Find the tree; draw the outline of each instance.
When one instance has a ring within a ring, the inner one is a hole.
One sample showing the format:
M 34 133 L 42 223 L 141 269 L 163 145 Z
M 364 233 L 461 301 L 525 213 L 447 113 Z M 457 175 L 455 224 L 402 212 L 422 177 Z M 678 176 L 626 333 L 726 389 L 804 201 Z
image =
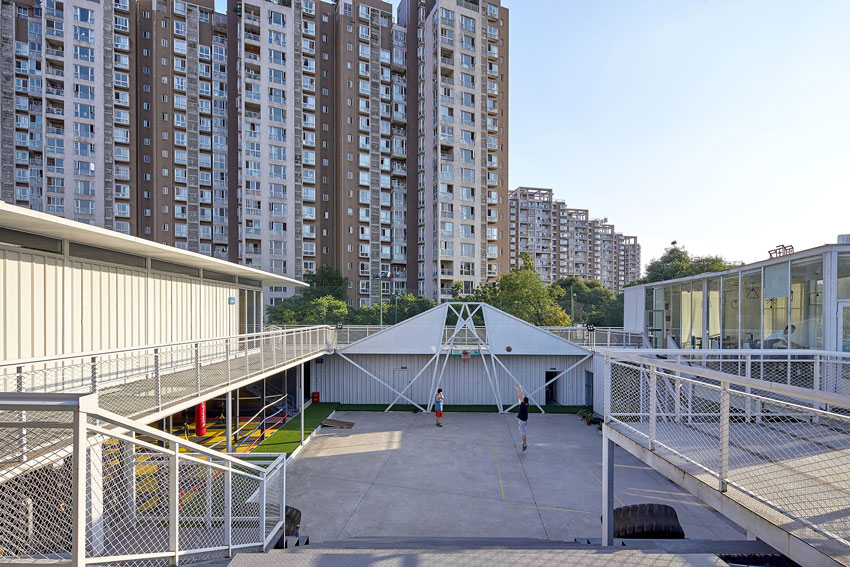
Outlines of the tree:
M 452 299 L 456 301 L 462 298 L 463 290 L 463 285 L 462 281 L 457 280 L 453 282 L 451 290 Z
M 544 326 L 570 326 L 570 318 L 556 300 L 564 294 L 563 288 L 545 285 L 535 270 L 533 260 L 529 253 L 521 253 L 520 257 L 522 261 L 519 267 L 506 274 L 495 284 L 481 284 L 467 300 L 484 302 L 533 324 Z
M 266 307 L 267 322 L 271 325 L 296 325 L 300 323 L 300 318 L 298 313 L 294 310 L 282 303 Z
M 570 313 L 573 323 L 588 323 L 590 314 L 601 311 L 607 303 L 615 300 L 615 294 L 610 290 L 602 286 L 601 282 L 593 280 L 585 281 L 572 276 L 555 281 L 554 285 L 565 291 L 558 301 L 564 311 Z
M 691 256 L 683 246 L 678 246 L 676 241 L 673 241 L 660 258 L 650 261 L 646 270 L 646 275 L 633 284 L 643 284 L 696 275 L 701 273 L 726 270 L 734 266 L 720 256 L 707 256 L 703 257 Z
M 308 305 L 303 318 L 301 322 L 307 324 L 334 324 L 345 321 L 348 316 L 348 308 L 347 303 L 343 300 L 338 299 L 331 295 L 313 299 Z
M 343 301 L 346 300 L 348 289 L 348 278 L 342 276 L 340 272 L 329 266 L 323 265 L 317 269 L 315 273 L 305 275 L 304 280 L 310 287 L 298 289 L 299 295 L 309 301 L 320 297 L 331 296 Z

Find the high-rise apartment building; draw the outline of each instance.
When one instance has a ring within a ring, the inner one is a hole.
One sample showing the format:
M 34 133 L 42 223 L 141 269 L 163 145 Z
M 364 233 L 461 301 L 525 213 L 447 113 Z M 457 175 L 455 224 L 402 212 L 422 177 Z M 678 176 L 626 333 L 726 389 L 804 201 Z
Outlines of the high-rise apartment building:
M 407 71 L 411 102 L 408 106 L 408 162 L 411 206 L 408 220 L 410 249 L 409 272 L 416 275 L 418 294 L 441 300 L 450 298 L 454 281 L 461 281 L 466 293 L 481 283 L 498 278 L 507 269 L 508 219 L 507 199 L 508 121 L 508 11 L 496 2 L 457 0 L 403 0 L 399 8 L 399 22 L 406 27 L 408 36 Z
M 510 192 L 510 257 L 512 268 L 521 264 L 520 254 L 525 251 L 530 254 L 543 281 L 550 283 L 562 278 L 573 276 L 583 280 L 598 280 L 605 287 L 617 293 L 622 292 L 625 286 L 640 277 L 640 247 L 635 236 L 626 236 L 616 231 L 614 225 L 608 223 L 606 219 L 591 219 L 588 210 L 569 208 L 564 201 L 554 200 L 552 189 L 520 187 Z
M 404 0 L 394 21 L 391 4 L 378 0 L 343 0 L 333 3 L 308 0 L 242 0 L 224 14 L 215 12 L 213 0 L 114 0 L 98 3 L 85 0 L 3 0 L 0 4 L 0 87 L 3 152 L 0 158 L 0 196 L 6 201 L 297 278 L 325 264 L 337 268 L 351 280 L 350 303 L 366 306 L 391 293 L 408 291 L 437 299 L 446 299 L 455 279 L 468 290 L 507 271 L 507 11 L 497 4 L 473 1 Z M 265 294 L 272 303 L 292 291 L 275 287 Z

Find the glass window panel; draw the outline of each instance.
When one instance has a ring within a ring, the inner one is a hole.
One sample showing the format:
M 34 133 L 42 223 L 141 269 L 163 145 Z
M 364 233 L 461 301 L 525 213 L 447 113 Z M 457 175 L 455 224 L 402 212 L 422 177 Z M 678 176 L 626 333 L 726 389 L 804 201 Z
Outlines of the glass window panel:
M 788 285 L 788 262 L 764 267 L 764 275 L 765 281 L 764 285 L 765 299 L 774 298 L 787 297 L 789 292 Z
M 691 334 L 690 343 L 692 348 L 702 348 L 703 332 L 703 280 L 692 283 L 691 302 Z
M 652 330 L 648 333 L 650 337 L 652 346 L 656 348 L 664 348 L 665 345 L 662 341 L 662 334 L 664 310 L 664 292 L 663 288 L 653 288 L 653 295 L 652 311 L 649 324 Z
M 722 286 L 722 337 L 721 348 L 734 349 L 739 348 L 739 274 L 723 277 Z
M 794 261 L 791 266 L 791 327 L 789 331 L 791 348 L 804 348 L 821 349 L 823 344 L 823 264 L 822 257 Z
M 679 283 L 671 287 L 670 310 L 671 317 L 669 331 L 669 335 L 672 339 L 674 344 L 667 346 L 671 348 L 681 348 L 681 339 L 682 319 L 681 315 L 682 287 Z
M 691 324 L 692 320 L 691 301 L 691 283 L 681 285 L 681 339 L 680 348 L 691 348 L 692 344 L 691 340 L 692 334 Z
M 707 324 L 707 334 L 708 344 L 703 346 L 707 348 L 715 349 L 720 348 L 721 328 L 721 300 L 720 293 L 721 289 L 720 278 L 709 279 L 707 286 L 708 291 L 707 302 L 707 315 L 708 319 Z
M 760 348 L 762 303 L 761 298 L 761 270 L 742 273 L 740 306 L 741 318 L 741 335 L 740 339 L 743 348 Z
M 846 299 L 850 298 L 850 254 L 839 254 L 838 257 L 837 280 L 837 297 L 840 299 Z
M 783 348 L 787 347 L 783 334 L 788 324 L 788 262 L 764 267 L 764 291 L 763 335 L 762 349 Z

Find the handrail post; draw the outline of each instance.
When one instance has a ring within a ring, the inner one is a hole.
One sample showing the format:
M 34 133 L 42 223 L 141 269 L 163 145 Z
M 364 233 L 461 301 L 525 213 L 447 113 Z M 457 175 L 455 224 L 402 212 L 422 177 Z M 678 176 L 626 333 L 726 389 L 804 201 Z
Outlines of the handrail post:
M 266 519 L 267 484 L 269 479 L 269 475 L 268 470 L 263 472 L 259 496 L 259 541 L 260 545 L 264 545 L 265 541 Z
M 154 348 L 154 370 L 155 386 L 156 402 L 158 410 L 162 410 L 162 393 L 161 376 L 160 361 L 159 348 Z
M 815 355 L 813 374 L 813 388 L 815 392 L 821 392 L 821 355 Z M 815 402 L 812 406 L 818 409 L 823 409 L 823 404 L 819 402 Z M 815 423 L 819 422 L 819 416 L 814 416 L 813 421 Z
M 87 451 L 87 414 L 77 409 L 73 417 L 72 490 L 72 565 L 85 565 L 86 537 L 87 524 L 86 519 L 87 512 L 86 491 Z
M 676 423 L 681 423 L 682 419 L 682 406 L 681 402 L 682 382 L 680 377 L 677 372 L 674 384 L 675 402 L 675 419 Z
M 748 394 L 745 401 L 745 406 L 746 420 L 748 424 L 752 418 L 751 399 L 749 395 L 751 392 L 751 387 L 746 385 L 745 390 L 746 394 Z M 751 358 L 748 353 L 745 360 L 745 377 L 750 379 L 751 375 Z
M 212 511 L 213 505 L 212 482 L 212 466 L 206 466 L 205 485 L 206 508 L 205 521 L 205 526 L 208 530 L 212 525 Z M 212 460 L 208 457 L 207 459 L 212 465 Z
M 260 344 L 260 358 L 261 362 L 260 366 L 261 372 L 265 371 L 264 351 L 265 349 L 265 337 L 264 333 L 260 333 L 259 346 Z
M 98 390 L 97 383 L 97 356 L 92 356 L 90 361 L 91 363 L 91 392 L 95 394 Z
M 612 362 L 610 357 L 606 356 L 604 359 L 603 382 L 603 389 L 604 399 L 603 397 L 604 410 L 603 419 L 605 423 L 609 423 L 611 419 L 611 406 L 612 390 L 613 386 L 612 381 Z
M 227 383 L 230 384 L 231 382 L 231 371 L 230 348 L 230 340 L 225 338 L 225 353 L 226 363 Z
M 197 394 L 200 395 L 201 393 L 201 383 L 200 360 L 200 344 L 196 342 L 194 345 L 194 363 L 196 383 Z
M 284 533 L 285 535 L 286 523 L 286 463 L 287 461 L 285 455 L 282 461 L 280 474 L 281 476 L 281 483 L 280 504 L 281 516 L 283 523 Z
M 656 430 L 657 412 L 657 403 L 656 399 L 657 395 L 657 367 L 651 366 L 649 370 L 649 421 L 649 447 L 650 451 L 655 451 Z
M 719 475 L 718 480 L 718 490 L 721 492 L 726 492 L 727 486 L 729 451 L 730 402 L 729 382 L 721 382 L 720 424 L 720 452 L 721 458 Z
M 27 445 L 27 428 L 23 426 L 19 428 L 19 442 L 21 454 L 21 462 L 25 462 L 28 456 Z M 19 394 L 24 392 L 24 381 L 23 366 L 18 366 L 16 369 L 17 373 L 16 380 L 16 390 Z M 18 416 L 19 422 L 23 425 L 27 419 L 27 411 L 19 411 Z
M 176 566 L 179 561 L 179 509 L 180 505 L 179 484 L 179 443 L 175 442 L 172 448 L 173 452 L 169 457 L 169 474 L 168 478 L 169 508 L 169 550 L 172 554 L 171 559 L 171 565 Z
M 233 554 L 232 525 L 232 462 L 228 460 L 225 472 L 224 487 L 224 527 L 225 541 L 228 547 L 227 556 L 231 558 Z

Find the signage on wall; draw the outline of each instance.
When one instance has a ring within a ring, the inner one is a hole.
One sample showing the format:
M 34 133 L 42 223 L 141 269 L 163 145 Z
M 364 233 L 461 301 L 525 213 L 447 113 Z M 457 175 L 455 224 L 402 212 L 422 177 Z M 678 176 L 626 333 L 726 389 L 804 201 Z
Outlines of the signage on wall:
M 235 305 L 236 301 L 236 298 L 231 296 L 231 297 L 228 298 L 228 304 L 231 305 Z

